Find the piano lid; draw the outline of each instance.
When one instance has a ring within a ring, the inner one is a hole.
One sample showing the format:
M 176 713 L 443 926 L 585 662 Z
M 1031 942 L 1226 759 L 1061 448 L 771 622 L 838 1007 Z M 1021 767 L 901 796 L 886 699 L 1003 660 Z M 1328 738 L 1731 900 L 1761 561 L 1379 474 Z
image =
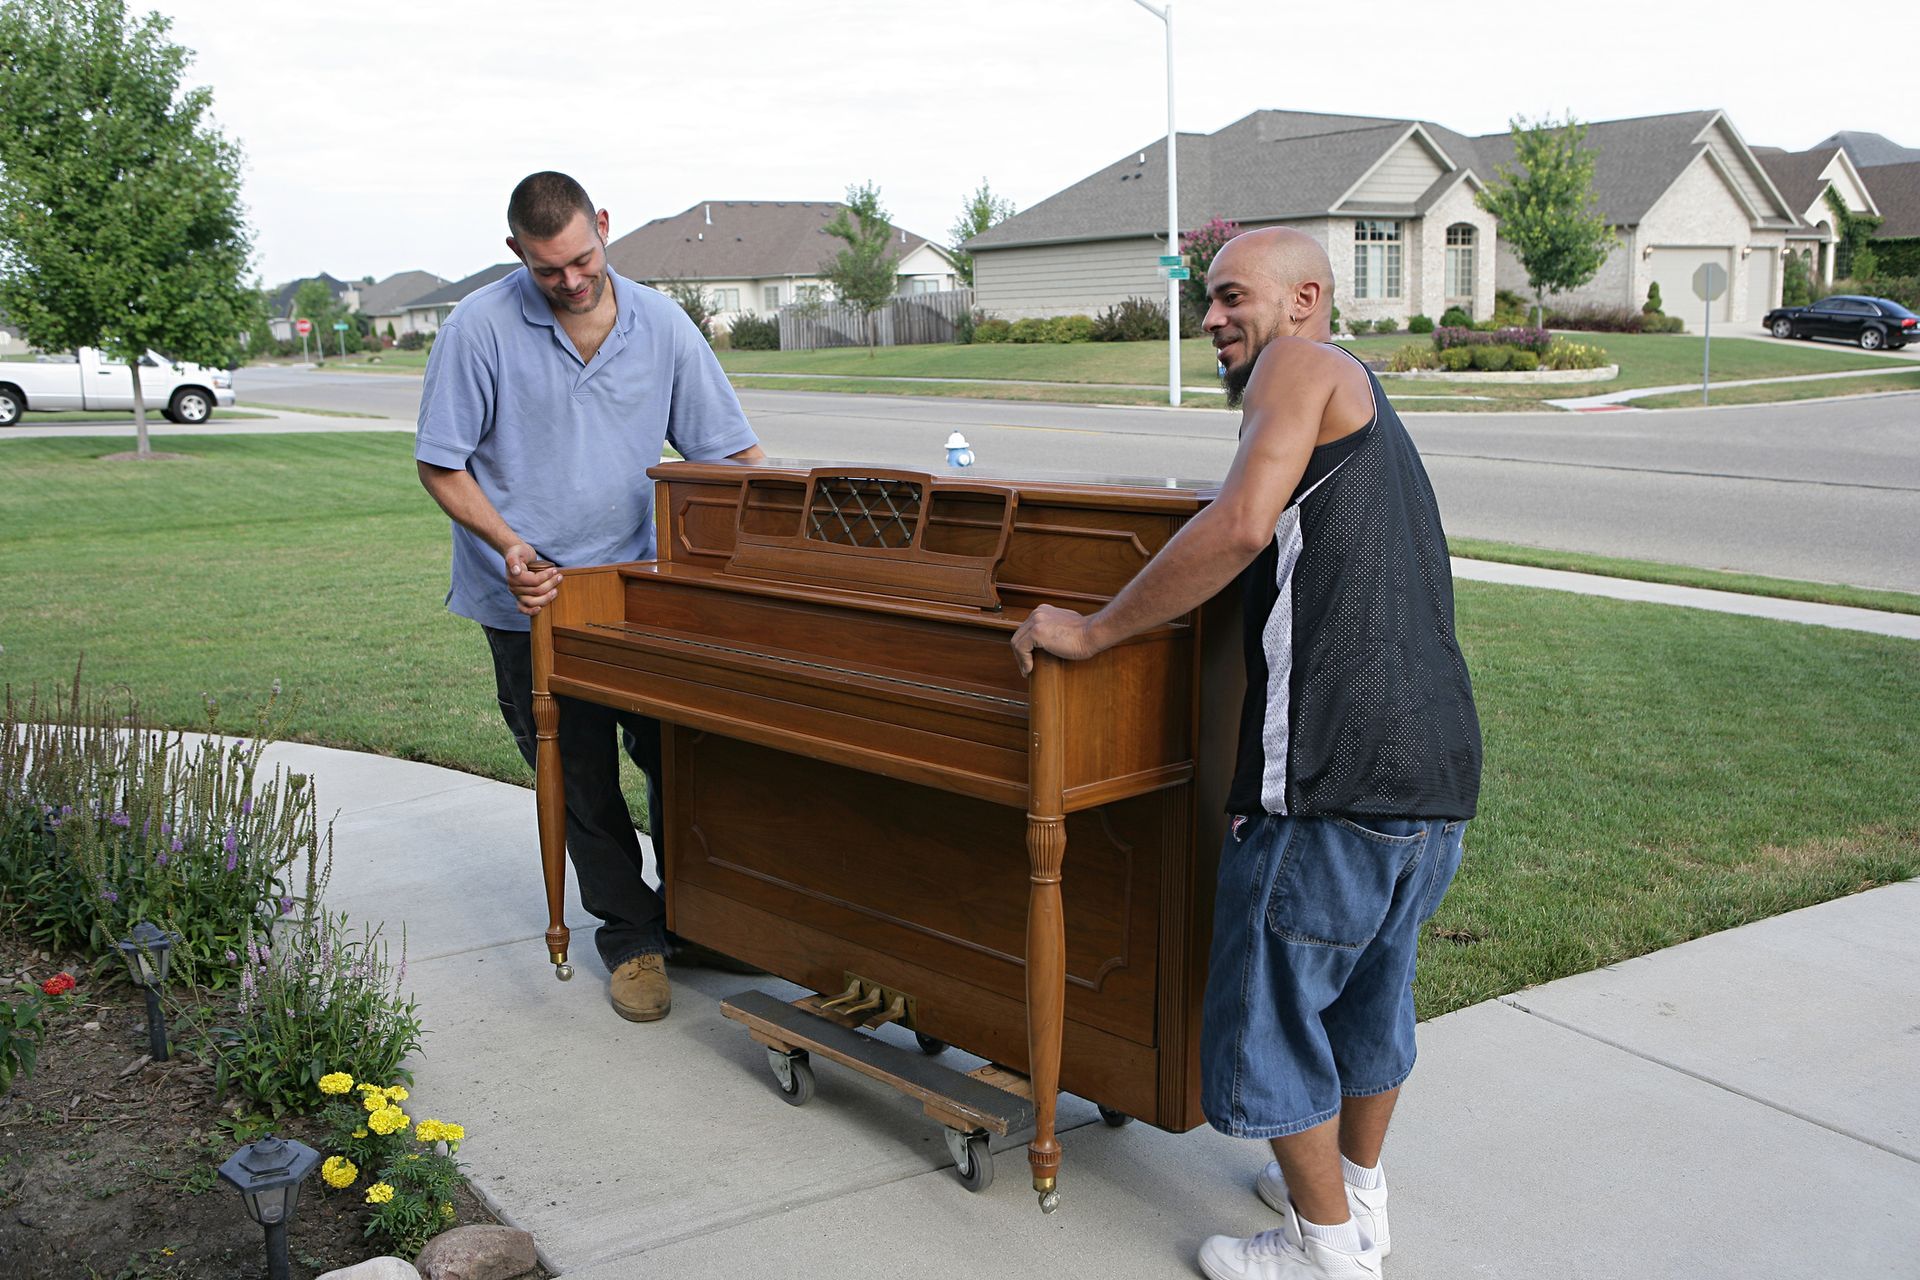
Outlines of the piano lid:
M 1075 489 L 1098 488 L 1135 495 L 1162 494 L 1197 505 L 1217 497 L 1221 481 L 1185 478 L 1029 470 L 978 464 L 963 469 L 943 467 L 926 471 L 931 477 L 958 483 L 976 482 L 1025 489 Z M 727 460 L 704 463 L 685 461 L 664 461 L 647 472 L 652 479 L 669 479 L 674 473 L 663 468 L 687 469 L 708 467 L 775 471 L 803 476 L 817 469 L 835 469 L 850 475 L 874 468 L 891 472 L 899 468 L 887 464 L 830 459 L 768 458 L 750 462 Z

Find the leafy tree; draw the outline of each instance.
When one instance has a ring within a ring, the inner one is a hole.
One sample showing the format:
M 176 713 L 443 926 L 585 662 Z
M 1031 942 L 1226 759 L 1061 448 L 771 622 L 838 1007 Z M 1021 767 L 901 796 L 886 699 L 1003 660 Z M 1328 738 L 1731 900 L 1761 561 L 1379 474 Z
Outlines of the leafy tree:
M 1535 292 L 1535 307 L 1544 313 L 1544 294 L 1576 289 L 1594 278 L 1617 239 L 1594 205 L 1592 178 L 1596 154 L 1582 145 L 1586 129 L 1569 115 L 1561 124 L 1549 119 L 1531 123 L 1518 116 L 1510 124 L 1516 167 L 1498 166 L 1496 182 L 1475 195 L 1478 204 L 1499 219 L 1498 235 L 1512 246 Z
M 1837 277 L 1865 281 L 1871 280 L 1877 269 L 1876 255 L 1868 243 L 1883 220 L 1879 217 L 1851 211 L 1833 187 L 1829 185 L 1825 192 L 1825 201 L 1833 214 L 1837 241 L 1834 263 Z
M 870 357 L 875 345 L 874 313 L 888 304 L 896 291 L 898 254 L 892 249 L 893 229 L 882 205 L 878 188 L 871 183 L 847 189 L 846 205 L 825 228 L 827 233 L 845 242 L 847 247 L 820 264 L 821 276 L 831 285 L 842 302 L 862 314 L 866 326 Z
M 963 285 L 970 288 L 974 285 L 974 256 L 961 250 L 963 244 L 1015 214 L 1016 209 L 1013 203 L 992 193 L 984 176 L 979 186 L 967 199 L 957 220 L 948 231 L 953 247 L 949 255 L 955 264 L 956 273 Z
M 34 344 L 51 349 L 95 346 L 132 368 L 140 456 L 150 456 L 138 359 L 151 347 L 179 359 L 217 366 L 236 363 L 243 333 L 257 324 L 254 291 L 245 281 L 252 246 L 239 197 L 241 152 L 207 120 L 212 90 L 180 85 L 191 52 L 168 41 L 169 20 L 156 12 L 134 20 L 121 0 L 10 0 L 0 7 L 0 307 Z
M 314 329 L 310 337 L 316 354 L 324 357 L 330 347 L 339 349 L 333 326 L 337 322 L 351 322 L 348 311 L 325 282 L 316 277 L 301 282 L 296 290 L 293 301 L 293 317 L 309 319 Z
M 1809 305 L 1811 301 L 1810 272 L 1806 259 L 1798 252 L 1787 254 L 1783 272 L 1782 305 L 1788 307 Z
M 676 278 L 666 281 L 661 287 L 661 291 L 678 303 L 695 325 L 710 346 L 713 342 L 712 324 L 715 314 L 715 309 L 712 297 L 699 282 Z
M 1238 223 L 1216 217 L 1200 228 L 1181 234 L 1181 253 L 1189 258 L 1190 277 L 1181 284 L 1180 294 L 1183 310 L 1195 318 L 1195 328 L 1208 307 L 1206 275 L 1212 261 L 1227 241 L 1240 234 L 1242 229 Z

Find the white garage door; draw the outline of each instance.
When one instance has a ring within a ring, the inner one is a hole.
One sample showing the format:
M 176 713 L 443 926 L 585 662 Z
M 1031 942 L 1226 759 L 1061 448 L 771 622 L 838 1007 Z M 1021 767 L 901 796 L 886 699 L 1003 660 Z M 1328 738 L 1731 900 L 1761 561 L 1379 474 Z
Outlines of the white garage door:
M 1777 252 L 1762 246 L 1754 249 L 1749 260 L 1749 282 L 1745 320 L 1757 326 L 1769 311 L 1779 304 L 1774 293 L 1775 272 L 1779 259 Z
M 1694 274 L 1703 263 L 1715 262 L 1729 273 L 1727 290 L 1713 306 L 1713 319 L 1717 322 L 1730 319 L 1734 291 L 1732 277 L 1733 250 L 1729 247 L 1710 247 L 1654 247 L 1650 260 L 1653 280 L 1660 285 L 1663 312 L 1684 320 L 1689 332 L 1699 333 L 1704 326 L 1706 304 L 1694 295 L 1692 280 Z

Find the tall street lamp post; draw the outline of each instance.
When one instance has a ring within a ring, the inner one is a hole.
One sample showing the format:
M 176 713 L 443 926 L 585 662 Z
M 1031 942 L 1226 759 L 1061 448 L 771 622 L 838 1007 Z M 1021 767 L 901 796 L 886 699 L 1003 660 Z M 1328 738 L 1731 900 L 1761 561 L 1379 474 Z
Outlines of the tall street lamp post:
M 1134 1 L 1163 22 L 1166 30 L 1167 88 L 1167 171 L 1168 235 L 1166 255 L 1176 263 L 1180 260 L 1178 220 L 1174 80 L 1174 53 L 1172 3 L 1157 6 L 1146 0 Z M 1168 274 L 1169 365 L 1169 405 L 1181 405 L 1181 366 L 1179 340 L 1179 281 L 1177 269 L 1169 269 Z

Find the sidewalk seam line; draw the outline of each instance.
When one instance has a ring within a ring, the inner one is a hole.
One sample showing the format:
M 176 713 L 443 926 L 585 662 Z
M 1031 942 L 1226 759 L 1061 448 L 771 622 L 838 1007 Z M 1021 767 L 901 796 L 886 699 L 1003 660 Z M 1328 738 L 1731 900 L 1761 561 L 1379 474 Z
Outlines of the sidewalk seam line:
M 1868 1136 L 1850 1131 L 1788 1106 L 1734 1086 L 1672 1061 L 1656 1056 L 1514 1001 L 1509 997 L 1500 997 L 1497 1002 L 1516 1011 L 1654 1065 L 1691 1078 L 1717 1090 L 1728 1093 L 1839 1136 L 1879 1150 L 1912 1164 L 1920 1164 L 1920 1156 L 1894 1147 Z

